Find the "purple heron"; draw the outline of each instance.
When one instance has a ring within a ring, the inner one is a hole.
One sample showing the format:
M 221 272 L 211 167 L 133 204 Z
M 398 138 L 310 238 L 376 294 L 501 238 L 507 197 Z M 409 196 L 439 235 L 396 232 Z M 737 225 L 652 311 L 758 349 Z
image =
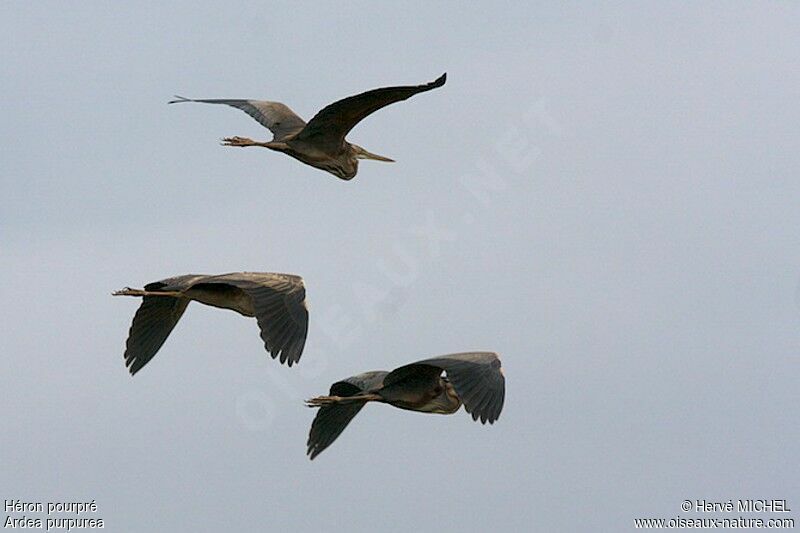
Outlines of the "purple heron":
M 498 356 L 491 352 L 472 352 L 443 355 L 402 366 L 392 371 L 375 371 L 367 372 L 338 381 L 331 386 L 329 395 L 317 397 L 306 401 L 307 406 L 320 408 L 311 426 L 307 444 L 307 453 L 311 460 L 333 443 L 364 405 L 369 402 L 385 403 L 403 409 L 435 414 L 453 414 L 463 405 L 474 420 L 492 424 L 499 418 L 503 406 L 505 393 L 505 381 Z
M 272 141 L 262 142 L 236 136 L 223 139 L 223 145 L 239 147 L 258 146 L 285 153 L 304 163 L 328 172 L 344 180 L 351 180 L 357 173 L 359 159 L 369 159 L 393 163 L 392 159 L 372 153 L 359 146 L 346 141 L 345 137 L 353 127 L 366 117 L 385 106 L 407 99 L 416 94 L 434 89 L 445 84 L 446 73 L 433 82 L 415 86 L 400 86 L 379 88 L 342 99 L 327 106 L 320 111 L 307 123 L 284 104 L 277 102 L 237 99 L 189 99 L 177 95 L 170 103 L 193 102 L 228 105 L 242 110 L 271 131 L 273 135 Z
M 308 313 L 305 301 L 305 289 L 302 277 L 288 274 L 239 272 L 219 275 L 182 275 L 147 284 L 143 290 L 127 288 L 114 292 L 114 296 L 129 296 L 144 297 L 133 319 L 126 345 L 124 357 L 130 372 L 133 376 L 151 360 L 164 343 L 191 301 L 195 301 L 215 307 L 232 310 L 244 316 L 256 318 L 266 350 L 275 358 L 290 366 L 299 361 L 304 347 L 308 328 Z

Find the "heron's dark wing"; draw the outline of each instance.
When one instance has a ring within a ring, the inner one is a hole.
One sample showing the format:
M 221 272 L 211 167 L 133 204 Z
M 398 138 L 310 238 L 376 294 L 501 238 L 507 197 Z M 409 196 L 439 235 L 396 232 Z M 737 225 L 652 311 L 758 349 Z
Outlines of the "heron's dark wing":
M 307 454 L 312 460 L 334 442 L 365 404 L 365 402 L 355 402 L 349 403 L 332 404 L 319 408 L 311 427 L 307 443 Z M 330 395 L 346 397 L 356 395 L 371 389 L 374 384 L 381 382 L 387 371 L 370 372 L 342 380 L 333 384 L 330 389 Z
M 418 93 L 427 91 L 443 86 L 446 80 L 446 73 L 436 80 L 424 85 L 387 87 L 372 90 L 340 100 L 325 107 L 315 115 L 298 135 L 297 139 L 302 140 L 306 139 L 316 141 L 325 151 L 335 151 L 340 149 L 346 135 L 353 127 L 367 116 L 384 107 L 400 101 L 405 100 Z
M 169 296 L 145 296 L 133 319 L 126 345 L 125 358 L 126 365 L 133 376 L 151 360 L 163 344 L 179 320 L 191 300 Z M 154 291 L 163 288 L 163 284 L 155 283 L 145 286 L 146 291 Z
M 225 283 L 245 291 L 252 299 L 254 311 L 266 349 L 273 357 L 290 366 L 299 361 L 303 351 L 308 331 L 308 311 L 305 304 L 305 287 L 301 277 L 292 275 L 281 274 L 240 273 L 213 277 L 203 281 L 203 284 Z
M 428 377 L 433 373 L 444 371 L 467 410 L 476 421 L 480 418 L 482 423 L 492 423 L 499 418 L 503 406 L 505 393 L 505 381 L 501 368 L 501 363 L 497 355 L 491 352 L 468 352 L 441 356 L 420 361 L 397 368 L 384 378 L 385 386 L 410 377 Z
M 278 102 L 237 99 L 190 99 L 182 97 L 176 95 L 176 100 L 171 100 L 169 104 L 175 103 L 192 102 L 229 105 L 245 112 L 272 132 L 274 141 L 279 141 L 300 131 L 306 126 L 305 121 L 297 115 L 287 106 Z

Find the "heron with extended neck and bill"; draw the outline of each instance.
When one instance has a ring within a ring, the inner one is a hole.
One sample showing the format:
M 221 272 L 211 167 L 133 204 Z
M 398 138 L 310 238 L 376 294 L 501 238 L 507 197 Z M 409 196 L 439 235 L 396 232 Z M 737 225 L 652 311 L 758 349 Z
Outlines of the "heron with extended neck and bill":
M 342 99 L 323 108 L 307 123 L 284 104 L 278 102 L 235 99 L 190 99 L 179 96 L 168 103 L 194 102 L 229 105 L 245 112 L 273 133 L 272 141 L 262 142 L 236 136 L 223 139 L 223 145 L 239 147 L 258 146 L 282 152 L 302 162 L 330 173 L 344 180 L 351 180 L 357 174 L 359 158 L 388 162 L 394 162 L 389 158 L 372 153 L 359 146 L 346 141 L 345 137 L 355 125 L 374 112 L 388 105 L 407 99 L 416 94 L 438 88 L 445 84 L 446 72 L 433 82 L 415 86 L 400 86 L 380 88 Z

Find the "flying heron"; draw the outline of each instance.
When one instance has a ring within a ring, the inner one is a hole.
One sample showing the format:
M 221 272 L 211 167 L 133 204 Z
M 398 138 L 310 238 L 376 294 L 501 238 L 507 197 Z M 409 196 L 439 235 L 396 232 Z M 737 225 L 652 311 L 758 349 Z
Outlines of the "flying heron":
M 275 358 L 290 366 L 300 359 L 306 339 L 308 326 L 308 313 L 305 301 L 305 289 L 302 277 L 288 274 L 239 272 L 219 275 L 182 275 L 147 284 L 143 290 L 127 288 L 114 292 L 113 296 L 134 296 L 144 298 L 134 317 L 126 344 L 125 360 L 131 374 L 135 374 L 150 361 L 163 344 L 192 300 L 215 307 L 232 310 L 244 316 L 256 318 L 266 350 Z
M 359 146 L 346 141 L 345 137 L 352 128 L 362 120 L 379 109 L 399 101 L 405 100 L 418 93 L 428 91 L 445 85 L 446 73 L 435 81 L 417 86 L 401 86 L 380 88 L 342 99 L 327 106 L 320 111 L 307 123 L 284 104 L 278 102 L 236 99 L 190 99 L 176 95 L 176 99 L 167 103 L 194 102 L 229 105 L 245 112 L 273 133 L 273 140 L 266 142 L 260 142 L 247 138 L 235 136 L 223 139 L 223 145 L 239 147 L 258 146 L 285 153 L 304 163 L 328 172 L 344 180 L 351 180 L 357 173 L 359 159 L 369 159 L 393 163 L 392 159 L 372 153 Z
M 337 382 L 331 386 L 329 395 L 317 397 L 306 401 L 307 406 L 320 408 L 312 424 L 307 443 L 307 453 L 312 460 L 335 441 L 349 423 L 367 402 L 377 402 L 386 403 L 402 409 L 439 414 L 453 414 L 463 405 L 474 420 L 492 424 L 498 419 L 503 406 L 505 393 L 505 381 L 498 356 L 491 352 L 472 352 L 445 355 L 420 361 L 397 368 L 391 372 L 381 371 L 366 372 Z

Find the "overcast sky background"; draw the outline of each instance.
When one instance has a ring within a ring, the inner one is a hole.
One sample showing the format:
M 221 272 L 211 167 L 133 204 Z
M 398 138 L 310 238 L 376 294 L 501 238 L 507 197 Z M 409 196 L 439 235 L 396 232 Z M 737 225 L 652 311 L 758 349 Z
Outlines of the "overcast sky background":
M 111 531 L 334 531 L 607 531 L 633 529 L 633 517 L 699 517 L 679 509 L 683 499 L 782 498 L 799 509 L 800 195 L 800 6 L 793 3 L 648 3 L 482 7 L 454 3 L 383 5 L 368 3 L 195 4 L 112 7 L 105 3 L 4 2 L 0 8 L 0 256 L 2 391 L 0 486 L 4 497 L 32 501 L 94 501 Z M 311 310 L 308 342 L 299 366 L 286 368 L 266 356 L 254 320 L 193 303 L 156 358 L 133 379 L 124 368 L 124 343 L 139 300 L 110 297 L 112 291 L 178 274 L 241 271 L 291 272 L 305 276 Z M 345 376 L 466 349 L 498 351 L 507 375 L 506 410 L 494 426 L 476 424 L 462 411 L 452 416 L 422 415 L 379 405 L 368 405 L 331 447 L 312 463 L 305 457 L 305 440 L 314 412 L 301 404 Z M 220 106 L 166 106 L 173 93 L 198 98 L 253 98 L 283 101 L 306 119 L 334 100 L 379 86 L 424 83 L 447 71 L 447 85 L 378 112 L 352 130 L 349 139 L 398 163 L 362 162 L 357 178 L 349 183 L 268 150 L 221 148 L 219 138 L 234 134 L 266 140 L 271 135 L 241 111 Z

